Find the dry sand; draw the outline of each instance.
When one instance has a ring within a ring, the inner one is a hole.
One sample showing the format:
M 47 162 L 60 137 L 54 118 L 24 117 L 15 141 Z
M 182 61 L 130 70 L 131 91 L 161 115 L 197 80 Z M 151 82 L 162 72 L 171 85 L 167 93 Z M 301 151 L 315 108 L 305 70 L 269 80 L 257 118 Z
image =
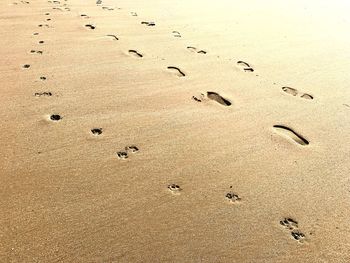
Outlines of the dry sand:
M 349 152 L 350 132 L 350 20 L 348 14 L 350 4 L 345 1 L 279 1 L 127 0 L 114 1 L 66 0 L 55 1 L 39 0 L 5 0 L 0 2 L 1 40 L 1 134 L 0 262 L 302 262 L 350 262 L 350 156 Z

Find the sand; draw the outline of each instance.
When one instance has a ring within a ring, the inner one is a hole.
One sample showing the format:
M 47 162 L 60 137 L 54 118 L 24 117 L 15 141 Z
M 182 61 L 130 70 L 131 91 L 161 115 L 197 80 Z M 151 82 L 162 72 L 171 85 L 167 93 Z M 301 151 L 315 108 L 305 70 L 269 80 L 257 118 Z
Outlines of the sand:
M 350 262 L 350 147 L 350 71 L 349 3 L 342 1 L 313 1 L 151 0 L 147 1 L 105 0 L 101 2 L 82 0 L 51 1 L 43 0 L 5 0 L 0 2 L 1 40 L 1 97 L 0 224 L 0 262 L 343 262 Z

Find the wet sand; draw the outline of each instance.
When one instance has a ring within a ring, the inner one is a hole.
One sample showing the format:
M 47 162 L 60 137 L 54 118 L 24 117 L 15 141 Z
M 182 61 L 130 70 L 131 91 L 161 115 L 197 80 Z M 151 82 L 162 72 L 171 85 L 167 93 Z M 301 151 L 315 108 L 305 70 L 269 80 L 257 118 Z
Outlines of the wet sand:
M 350 5 L 344 1 L 328 3 L 293 1 L 282 3 L 278 1 L 160 1 L 88 1 L 6 0 L 0 3 L 1 41 L 0 89 L 2 94 L 0 107 L 2 134 L 1 138 L 0 183 L 0 262 L 350 262 L 350 180 L 349 176 L 350 160 L 350 47 L 348 9 Z

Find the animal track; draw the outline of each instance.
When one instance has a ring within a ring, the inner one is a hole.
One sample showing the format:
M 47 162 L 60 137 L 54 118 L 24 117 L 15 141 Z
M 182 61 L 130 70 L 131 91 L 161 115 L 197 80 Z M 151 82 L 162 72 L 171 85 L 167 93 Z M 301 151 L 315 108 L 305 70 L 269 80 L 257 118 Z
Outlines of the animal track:
M 22 66 L 25 70 L 26 69 L 30 68 L 30 65 L 29 64 L 25 64 Z
M 155 22 L 148 22 L 144 21 L 140 23 L 148 26 L 155 26 Z
M 304 146 L 309 144 L 309 141 L 307 140 L 303 137 L 290 128 L 282 125 L 274 125 L 273 127 L 279 132 L 291 138 L 296 142 L 299 144 Z
M 50 92 L 37 92 L 34 94 L 36 97 L 47 96 L 52 96 L 52 93 Z
M 127 159 L 128 157 L 128 156 L 127 152 L 120 151 L 118 152 L 117 153 L 118 158 L 123 159 Z
M 203 50 L 201 50 L 197 51 L 197 48 L 189 46 L 188 45 L 187 49 L 192 52 L 200 54 L 206 54 L 207 52 Z
M 140 57 L 138 58 L 143 57 L 143 55 L 137 51 L 135 50 L 129 50 L 129 52 L 128 50 L 129 54 L 135 57 Z
M 227 106 L 231 106 L 232 104 L 229 100 L 223 97 L 217 93 L 216 92 L 208 91 L 205 96 L 202 92 L 199 96 L 192 96 L 192 99 L 196 101 L 197 102 L 202 102 L 208 100 L 213 100 L 222 105 Z
M 296 241 L 303 242 L 303 241 L 305 238 L 305 234 L 303 234 L 300 230 L 299 232 L 298 226 L 298 222 L 295 220 L 291 218 L 284 218 L 284 219 L 280 221 L 280 224 L 288 230 L 290 231 L 291 235 Z
M 42 41 L 37 42 L 40 44 L 46 43 L 45 42 L 41 40 Z
M 181 36 L 181 35 L 178 31 L 174 31 L 172 32 L 174 37 L 176 37 L 180 38 Z
M 42 80 L 43 81 L 47 79 L 46 77 L 42 76 L 41 75 L 40 80 Z
M 102 134 L 102 128 L 95 128 L 91 129 L 92 134 L 97 136 Z
M 119 38 L 115 35 L 110 34 L 105 36 L 110 37 L 114 40 L 119 40 Z
M 62 119 L 62 117 L 60 115 L 54 114 L 50 116 L 50 119 L 53 121 L 58 121 Z
M 40 34 L 36 32 L 34 33 L 32 34 L 34 35 L 38 35 Z
M 182 188 L 178 185 L 173 183 L 173 184 L 168 185 L 168 188 L 172 193 L 177 194 L 181 191 L 182 191 Z
M 254 72 L 254 69 L 246 62 L 242 61 L 238 61 L 237 64 L 242 70 L 243 68 L 243 71 L 248 72 Z
M 91 24 L 86 24 L 85 27 L 90 28 L 92 30 L 93 30 L 97 27 Z
M 309 94 L 305 93 L 299 93 L 298 90 L 290 87 L 282 87 L 282 90 L 286 93 L 293 96 L 297 96 L 297 95 L 302 98 L 312 100 L 313 98 L 313 96 Z
M 170 66 L 166 68 L 169 68 L 167 69 L 174 73 L 179 77 L 184 77 L 186 76 L 184 72 L 182 72 L 179 68 L 171 66 Z
M 96 3 L 98 5 L 102 4 L 102 0 L 97 0 Z
M 127 152 L 137 153 L 139 151 L 138 147 L 134 145 L 129 145 L 131 146 L 126 146 L 125 149 Z
M 231 191 L 229 192 L 224 196 L 231 202 L 234 203 L 241 200 L 241 198 L 235 193 Z M 229 187 L 232 189 L 232 186 Z
M 130 145 L 125 147 L 125 151 L 119 151 L 117 152 L 117 156 L 121 159 L 125 159 L 129 158 L 128 152 L 129 154 L 129 152 L 133 153 L 137 153 L 139 150 L 139 148 L 138 147 L 134 145 Z
M 134 16 L 138 16 L 136 12 L 131 12 L 131 15 Z

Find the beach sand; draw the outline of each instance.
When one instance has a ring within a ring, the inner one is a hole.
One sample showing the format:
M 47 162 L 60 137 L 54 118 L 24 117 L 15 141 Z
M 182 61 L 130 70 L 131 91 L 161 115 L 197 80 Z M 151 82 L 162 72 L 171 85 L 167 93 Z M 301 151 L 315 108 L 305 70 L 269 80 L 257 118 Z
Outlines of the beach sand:
M 0 209 L 0 262 L 306 262 L 350 262 L 350 132 L 350 65 L 349 4 L 344 1 L 249 1 L 149 0 L 89 1 L 5 0 L 0 3 L 1 58 L 0 71 L 1 86 Z

